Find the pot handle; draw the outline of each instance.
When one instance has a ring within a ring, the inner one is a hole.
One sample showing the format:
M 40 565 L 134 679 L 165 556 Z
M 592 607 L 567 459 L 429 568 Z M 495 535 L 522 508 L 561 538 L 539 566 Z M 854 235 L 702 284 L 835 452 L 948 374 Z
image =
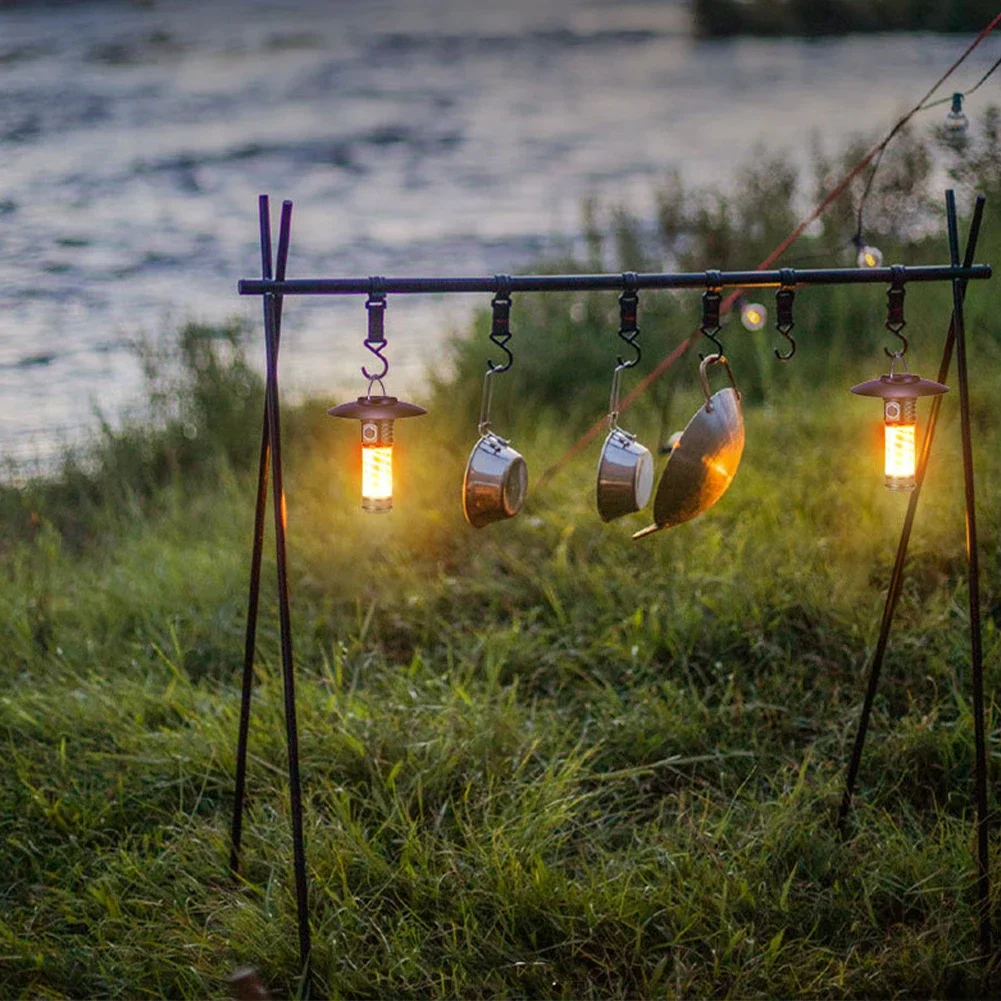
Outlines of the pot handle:
M 484 379 L 480 415 L 478 425 L 478 433 L 482 437 L 490 432 L 491 428 L 490 416 L 491 412 L 493 395 L 493 377 L 497 369 L 487 368 Z
M 700 365 L 699 372 L 701 384 L 706 400 L 706 412 L 712 412 L 713 408 L 711 400 L 711 395 L 708 383 L 707 370 L 711 364 L 720 364 L 725 367 L 732 387 L 740 400 L 741 396 L 728 361 L 722 354 L 705 356 Z
M 609 430 L 615 430 L 618 426 L 621 372 L 625 369 L 631 367 L 631 364 L 627 364 L 619 363 L 614 370 L 611 390 L 610 395 L 608 421 Z

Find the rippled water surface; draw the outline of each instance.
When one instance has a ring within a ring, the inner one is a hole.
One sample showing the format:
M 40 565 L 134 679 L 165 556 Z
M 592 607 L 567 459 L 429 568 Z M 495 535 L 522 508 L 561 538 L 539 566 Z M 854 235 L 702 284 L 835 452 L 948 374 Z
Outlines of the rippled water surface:
M 459 0 L 416 5 L 408 0 L 267 4 L 248 0 L 140 4 L 84 2 L 58 7 L 0 8 L 0 455 L 40 458 L 93 422 L 94 406 L 112 416 L 137 396 L 141 377 L 128 343 L 138 334 L 155 334 L 189 318 L 214 321 L 240 314 L 257 323 L 260 303 L 235 296 L 236 279 L 260 273 L 255 199 L 260 191 L 296 202 L 289 276 L 514 272 L 577 231 L 581 199 L 595 193 L 649 215 L 657 179 L 674 166 L 690 181 L 723 183 L 759 139 L 804 161 L 811 131 L 819 128 L 830 150 L 852 131 L 882 129 L 923 91 L 969 40 L 953 36 L 869 36 L 817 42 L 791 40 L 699 42 L 689 36 L 686 9 L 677 2 L 622 4 L 600 0 L 505 0 L 490 10 Z M 354 385 L 363 334 L 362 304 L 299 299 L 286 304 L 282 366 L 288 384 L 300 390 Z M 416 298 L 391 303 L 388 321 L 396 388 L 415 384 L 442 338 L 466 321 L 475 299 Z M 1001 52 L 993 39 L 979 51 L 971 76 Z

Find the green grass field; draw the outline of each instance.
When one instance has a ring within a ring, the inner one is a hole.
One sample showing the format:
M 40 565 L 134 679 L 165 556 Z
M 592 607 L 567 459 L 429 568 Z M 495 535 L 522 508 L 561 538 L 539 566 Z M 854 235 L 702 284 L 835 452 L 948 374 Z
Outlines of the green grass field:
M 747 446 L 739 476 L 718 506 L 699 520 L 634 544 L 643 515 L 602 526 L 591 496 L 598 444 L 532 495 L 522 516 L 477 533 L 462 522 L 460 491 L 486 350 L 484 326 L 452 346 L 455 368 L 430 395 L 431 416 L 399 426 L 396 512 L 378 519 L 359 511 L 355 427 L 325 417 L 326 399 L 290 408 L 285 418 L 291 582 L 317 997 L 853 997 L 982 995 L 973 904 L 972 737 L 957 393 L 946 398 L 848 838 L 839 841 L 833 823 L 906 498 L 882 489 L 879 402 L 851 397 L 848 386 L 881 370 L 883 290 L 823 289 L 800 293 L 797 358 L 786 367 L 770 358 L 775 335 L 726 328 L 737 378 L 747 388 Z M 265 561 L 242 880 L 231 879 L 227 863 L 261 391 L 237 332 L 189 328 L 151 386 L 166 409 L 104 436 L 51 480 L 0 489 L 0 735 L 0 997 L 225 997 L 230 970 L 250 963 L 280 997 L 295 995 L 298 970 L 273 560 Z M 552 297 L 514 305 L 516 367 L 495 403 L 495 425 L 525 452 L 534 481 L 602 410 L 615 351 L 613 297 Z M 969 289 L 992 778 L 997 778 L 1001 443 L 1001 328 L 992 284 Z M 699 403 L 693 355 L 622 421 L 650 444 L 685 421 Z M 947 287 L 908 292 L 913 367 L 933 377 L 952 305 Z M 650 366 L 692 328 L 697 300 L 667 295 L 642 299 L 643 338 Z M 992 262 L 1001 243 L 1001 210 L 992 203 L 978 260 Z M 908 262 L 946 258 L 941 234 L 894 254 Z

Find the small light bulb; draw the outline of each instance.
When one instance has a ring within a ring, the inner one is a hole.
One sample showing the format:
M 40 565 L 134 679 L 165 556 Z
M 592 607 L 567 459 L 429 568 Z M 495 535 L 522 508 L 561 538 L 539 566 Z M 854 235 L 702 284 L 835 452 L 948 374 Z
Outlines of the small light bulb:
M 857 262 L 858 267 L 863 268 L 877 268 L 882 266 L 884 260 L 882 251 L 878 247 L 870 245 L 862 245 L 858 251 Z
M 767 309 L 762 305 L 758 303 L 744 303 L 741 307 L 741 320 L 744 327 L 749 331 L 758 331 L 764 328 L 767 321 Z
M 954 93 L 952 99 L 951 109 L 946 116 L 944 123 L 944 128 L 950 137 L 955 138 L 965 135 L 968 129 L 969 121 L 966 115 L 963 111 L 962 104 L 963 97 L 962 93 Z

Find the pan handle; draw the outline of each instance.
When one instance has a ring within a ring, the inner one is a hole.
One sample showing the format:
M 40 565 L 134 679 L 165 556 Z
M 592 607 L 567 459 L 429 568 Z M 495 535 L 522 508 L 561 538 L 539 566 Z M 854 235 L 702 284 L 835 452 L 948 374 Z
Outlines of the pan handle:
M 725 367 L 732 387 L 740 400 L 741 396 L 728 361 L 722 354 L 705 356 L 700 365 L 699 372 L 701 384 L 706 400 L 706 412 L 712 412 L 713 408 L 707 374 L 708 366 L 719 363 Z

